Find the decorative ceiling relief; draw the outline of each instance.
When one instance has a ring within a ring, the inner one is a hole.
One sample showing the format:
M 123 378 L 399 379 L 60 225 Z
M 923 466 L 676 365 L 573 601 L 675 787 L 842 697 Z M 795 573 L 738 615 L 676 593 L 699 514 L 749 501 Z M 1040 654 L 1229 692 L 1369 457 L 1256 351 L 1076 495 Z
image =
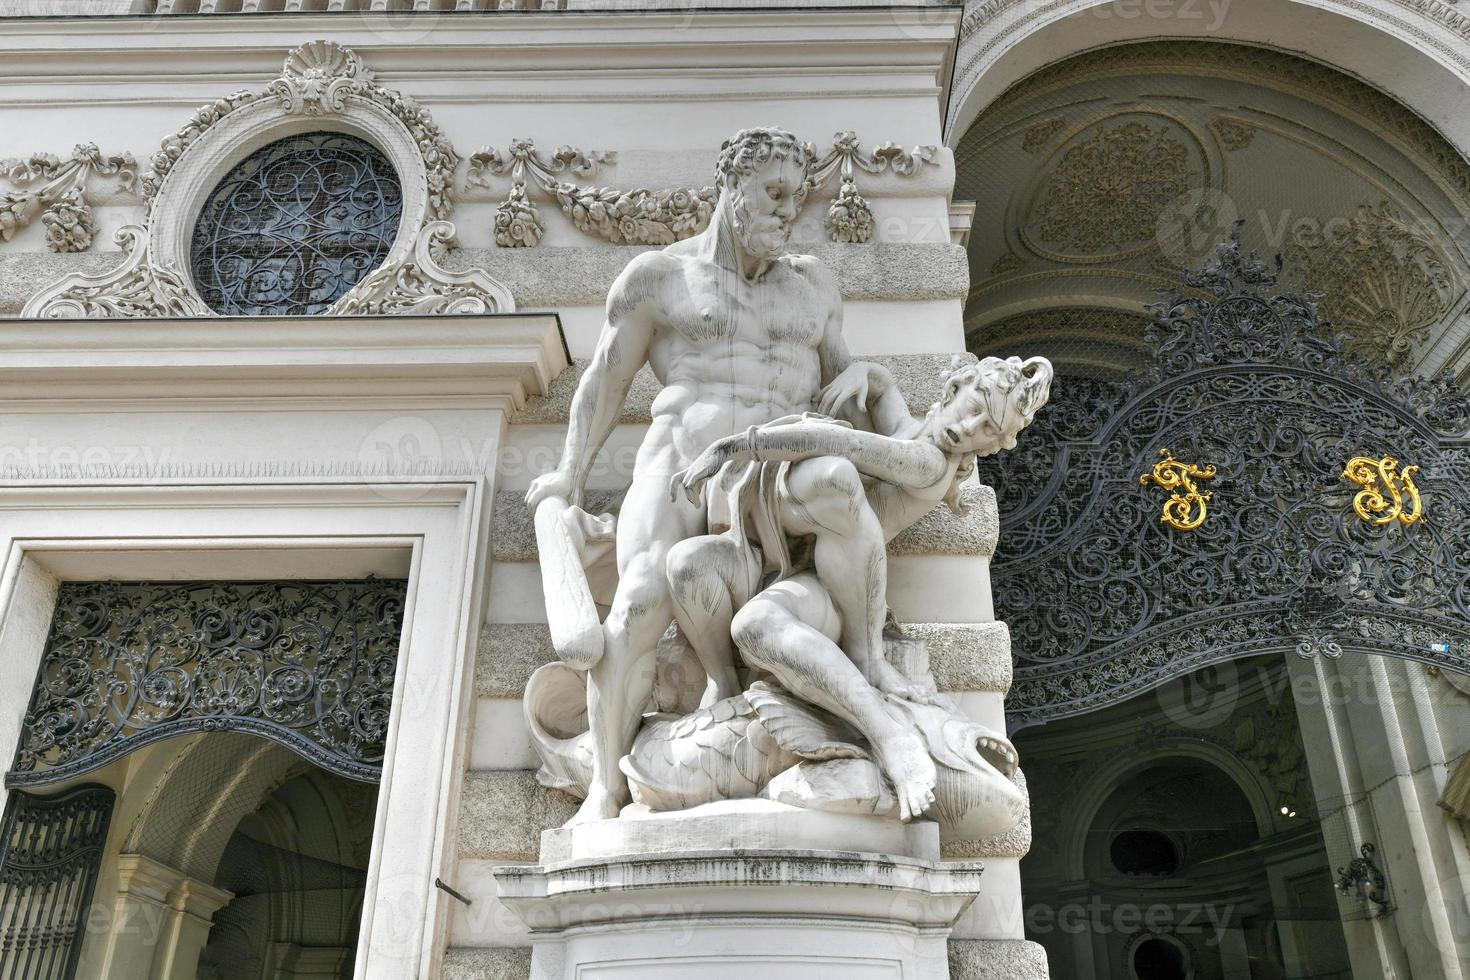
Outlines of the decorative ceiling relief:
M 1406 366 L 1417 348 L 1428 340 L 1432 330 L 1451 310 L 1463 289 L 1433 237 L 1385 200 L 1374 207 L 1362 206 L 1348 219 L 1302 221 L 1282 252 L 1287 272 L 1309 289 L 1323 293 L 1321 314 L 1331 329 L 1348 333 L 1347 348 L 1354 356 L 1400 368 Z
M 1237 151 L 1245 149 L 1250 146 L 1257 132 L 1256 127 L 1248 121 L 1224 116 L 1217 116 L 1210 121 L 1209 127 L 1227 151 Z
M 708 225 L 719 192 L 714 186 L 626 190 L 577 184 L 561 179 L 564 173 L 593 179 L 601 167 L 616 163 L 616 153 L 561 146 L 547 159 L 530 139 L 516 138 L 505 153 L 487 145 L 470 157 L 465 187 L 490 187 L 489 176 L 512 178 L 508 198 L 496 208 L 495 241 L 502 247 L 534 247 L 546 229 L 538 210 L 527 194 L 527 179 L 552 200 L 579 232 L 617 244 L 664 245 L 696 235 Z M 870 206 L 857 189 L 856 172 L 877 175 L 889 170 L 905 178 L 937 163 L 938 149 L 924 144 L 907 151 L 889 141 L 864 154 L 855 133 L 847 131 L 835 134 L 832 149 L 813 166 L 809 190 L 818 192 L 839 174 L 842 182 L 823 221 L 830 241 L 866 243 L 876 227 Z
M 990 267 L 991 276 L 1000 276 L 1021 270 L 1026 263 L 1013 253 L 1015 252 L 1007 251 L 996 259 Z
M 1062 117 L 1057 117 L 1027 128 L 1022 139 L 1022 148 L 1029 153 L 1036 153 L 1045 149 L 1057 135 L 1065 129 L 1067 125 L 1066 119 Z
M 50 251 L 62 253 L 87 251 L 94 239 L 96 225 L 86 196 L 93 177 L 108 180 L 120 191 L 130 191 L 138 179 L 138 166 L 131 154 L 104 156 L 94 143 L 78 144 L 69 159 L 63 160 L 50 154 L 37 154 L 25 159 L 0 160 L 0 175 L 17 189 L 0 193 L 0 239 L 9 242 L 18 231 L 28 225 L 39 210 L 46 229 L 46 242 Z
M 1345 335 L 1352 356 L 1407 370 L 1470 372 L 1470 348 L 1445 336 L 1470 287 L 1470 242 L 1453 231 L 1470 221 L 1470 166 L 1433 128 L 1390 97 L 1339 71 L 1276 51 L 1210 42 L 1174 41 L 1119 45 L 1089 52 L 1036 71 L 1000 95 L 963 136 L 955 150 L 956 196 L 977 202 L 968 249 L 973 288 L 965 312 L 971 348 L 993 354 L 999 320 L 1036 307 L 1141 309 L 1184 268 L 1198 268 L 1237 219 L 1245 219 L 1244 237 L 1268 255 L 1284 254 L 1287 282 L 1326 293 L 1319 320 Z M 991 271 L 997 259 L 1011 251 L 1025 262 L 1024 270 Z M 1065 338 L 1055 334 L 1046 355 L 1056 363 L 1068 360 Z M 1075 338 L 1079 349 L 1092 349 L 1091 335 Z
M 1132 114 L 1101 121 L 1072 136 L 1051 156 L 1020 231 L 1027 244 L 1043 256 L 1063 261 L 1095 261 L 1155 247 L 1164 210 L 1188 192 L 1206 186 L 1204 153 L 1194 135 L 1176 121 L 1149 114 Z
M 166 138 L 139 182 L 145 205 L 145 224 L 125 226 L 117 235 L 126 257 L 116 269 L 101 275 L 70 275 L 30 299 L 21 315 L 29 317 L 218 316 L 203 300 L 188 274 L 192 225 L 207 195 L 246 148 L 271 142 L 272 137 L 300 133 L 303 116 L 324 132 L 343 132 L 371 142 L 387 157 L 402 184 L 402 217 L 386 259 L 326 310 L 326 315 L 420 312 L 486 313 L 514 311 L 511 291 L 484 270 L 452 272 L 443 263 L 455 238 L 450 216 L 458 156 L 427 110 L 409 97 L 381 86 L 352 49 L 317 39 L 289 52 L 280 76 L 258 91 L 240 91 L 200 108 L 183 128 Z
M 1151 321 L 1144 313 L 1095 307 L 1066 307 L 1035 310 L 1013 315 L 989 325 L 983 337 L 974 338 L 971 346 L 983 356 L 1011 356 L 1018 350 L 1034 350 L 1052 362 L 1059 372 L 1071 377 L 1118 378 L 1140 367 L 1143 360 L 1139 347 Z

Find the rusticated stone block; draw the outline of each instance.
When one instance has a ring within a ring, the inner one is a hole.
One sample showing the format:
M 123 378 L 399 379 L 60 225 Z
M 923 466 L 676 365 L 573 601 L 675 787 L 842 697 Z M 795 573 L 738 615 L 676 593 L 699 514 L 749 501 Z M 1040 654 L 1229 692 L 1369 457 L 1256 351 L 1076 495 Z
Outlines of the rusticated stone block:
M 452 947 L 446 951 L 442 975 L 443 980 L 529 980 L 532 950 L 528 947 L 498 947 L 482 948 Z
M 951 939 L 948 944 L 950 980 L 1049 980 L 1047 961 L 1044 948 L 1035 943 L 1017 940 L 959 940 Z
M 903 624 L 903 631 L 910 637 L 926 641 L 931 670 L 940 690 L 948 692 L 986 691 L 1004 694 L 1009 689 L 1012 674 L 1009 634 L 1004 622 L 967 624 Z M 483 697 L 520 697 L 532 672 L 543 665 L 557 659 L 546 624 L 491 624 L 481 629 L 476 664 L 476 695 Z
M 564 793 L 542 787 L 531 770 L 473 771 L 466 774 L 460 812 L 459 855 L 464 858 L 487 858 L 534 863 L 539 857 L 541 831 L 563 825 L 575 813 L 577 801 Z
M 938 555 L 991 556 L 998 540 L 998 518 L 993 490 L 989 486 L 971 485 L 963 488 L 962 498 L 969 511 L 959 516 L 943 505 L 937 506 L 917 522 L 899 534 L 889 545 L 889 553 L 895 555 Z M 491 555 L 494 561 L 515 562 L 535 561 L 537 557 L 533 518 L 525 506 L 521 491 L 501 491 L 496 494 L 492 516 Z M 616 510 L 622 496 L 620 491 L 592 490 L 587 493 L 583 508 L 597 514 Z
M 954 355 L 930 353 L 874 356 L 866 359 L 885 366 L 893 374 L 912 414 L 921 415 L 940 397 L 942 379 L 954 359 Z M 522 408 L 511 417 L 511 424 L 564 424 L 568 421 L 572 398 L 589 361 L 578 358 L 553 381 L 547 394 L 530 398 Z M 650 407 L 661 387 L 646 365 L 636 376 L 618 420 L 626 424 L 646 424 L 651 420 Z M 963 360 L 974 360 L 973 355 L 958 355 Z

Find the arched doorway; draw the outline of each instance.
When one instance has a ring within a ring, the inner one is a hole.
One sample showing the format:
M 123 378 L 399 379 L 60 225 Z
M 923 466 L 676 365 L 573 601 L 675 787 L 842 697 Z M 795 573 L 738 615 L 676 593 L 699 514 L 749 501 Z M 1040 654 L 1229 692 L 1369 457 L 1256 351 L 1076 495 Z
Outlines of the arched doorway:
M 242 819 L 227 843 L 212 885 L 229 892 L 233 898 L 214 915 L 208 940 L 200 955 L 199 980 L 253 980 L 260 977 L 351 978 L 371 842 L 376 788 L 314 769 L 291 778 L 273 791 L 254 812 Z
M 87 926 L 69 935 L 54 979 L 128 977 L 191 980 L 197 975 L 244 980 L 351 976 L 401 629 L 404 582 L 354 581 L 99 583 L 63 582 L 25 721 L 27 726 L 6 783 L 47 799 L 85 782 L 106 793 L 107 828 L 89 852 L 94 897 L 78 909 Z M 11 877 L 11 857 L 0 853 L 0 879 Z M 4 944 L 26 937 L 5 922 Z M 57 835 L 43 826 L 40 840 Z
M 1349 980 L 1352 976 L 1340 913 L 1355 914 L 1353 897 L 1338 893 L 1287 672 L 1276 658 L 1257 658 L 1187 675 L 1166 687 L 1086 715 L 1022 731 L 1016 741 L 1028 764 L 1028 782 L 1047 808 L 1037 811 L 1032 851 L 1022 862 L 1023 893 L 1028 907 L 1028 937 L 1046 946 L 1054 975 L 1147 980 L 1154 978 L 1303 978 Z M 1229 710 L 1201 693 L 1229 689 Z
M 1270 909 L 1299 908 L 1267 928 L 1243 929 L 1229 977 L 1275 976 L 1292 967 L 1332 976 L 1341 964 L 1303 960 L 1299 950 L 1328 943 L 1314 929 L 1345 934 L 1356 975 L 1462 978 L 1470 952 L 1462 922 L 1470 861 L 1462 828 L 1435 806 L 1470 744 L 1462 697 L 1445 679 L 1468 663 L 1470 611 L 1460 602 L 1469 414 L 1462 390 L 1470 263 L 1461 229 L 1470 215 L 1470 167 L 1437 127 L 1355 77 L 1279 51 L 1197 40 L 1118 45 L 1047 65 L 992 100 L 956 144 L 957 196 L 976 199 L 966 337 L 977 354 L 1047 354 L 1059 369 L 1052 399 L 1016 453 L 982 464 L 981 479 L 997 488 L 1003 530 L 992 571 L 998 617 L 1010 623 L 1017 668 L 1007 708 L 1028 766 L 1038 819 L 1026 893 L 1032 901 L 1048 810 L 1068 810 L 1071 781 L 1049 781 L 1050 738 L 1092 739 L 1100 719 L 1131 704 L 1136 716 L 1113 750 L 1131 761 L 1152 748 L 1196 760 L 1202 729 L 1221 747 L 1261 752 L 1270 785 L 1253 794 L 1227 758 L 1212 760 L 1250 799 L 1263 841 L 1278 841 L 1285 822 L 1315 819 L 1320 847 L 1275 886 Z M 1364 519 L 1351 462 L 1358 456 L 1410 465 L 1439 522 Z M 1207 969 L 1207 959 L 1160 936 L 1137 936 L 1135 945 L 1094 951 L 1099 976 L 1133 976 L 1135 955 L 1158 971 Z M 1290 685 L 1295 717 L 1243 715 L 1241 670 L 1258 663 Z M 1143 869 L 1185 860 L 1177 829 L 1164 824 L 1116 828 L 1123 846 Z M 1168 748 L 1150 742 L 1183 714 L 1189 731 Z M 1056 873 L 1085 891 L 1097 883 L 1078 865 Z M 1225 706 L 1203 729 L 1192 704 Z

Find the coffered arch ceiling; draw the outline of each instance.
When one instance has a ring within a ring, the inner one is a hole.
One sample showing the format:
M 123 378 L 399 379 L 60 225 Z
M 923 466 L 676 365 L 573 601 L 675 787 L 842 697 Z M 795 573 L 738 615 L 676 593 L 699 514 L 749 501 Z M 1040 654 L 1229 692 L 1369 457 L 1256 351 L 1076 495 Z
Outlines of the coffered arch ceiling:
M 1322 312 L 1358 354 L 1418 373 L 1470 368 L 1470 166 L 1435 130 L 1394 99 L 1339 71 L 1277 51 L 1219 42 L 1170 41 L 1129 44 L 1092 51 L 1043 69 L 1013 86 L 981 115 L 958 143 L 955 198 L 977 202 L 968 251 L 972 286 L 965 317 L 970 346 L 979 353 L 1043 353 L 1056 359 L 1060 373 L 1115 374 L 1128 368 L 1156 289 L 1177 285 L 1180 268 L 1200 266 L 1240 219 L 1245 247 L 1284 259 L 1284 283 L 1324 292 Z

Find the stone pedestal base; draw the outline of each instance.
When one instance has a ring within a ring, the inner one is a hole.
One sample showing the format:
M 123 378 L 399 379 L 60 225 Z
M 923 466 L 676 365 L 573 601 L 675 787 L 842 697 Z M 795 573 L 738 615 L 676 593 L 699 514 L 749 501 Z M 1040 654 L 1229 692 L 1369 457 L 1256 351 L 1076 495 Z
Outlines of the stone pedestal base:
M 544 832 L 540 866 L 496 869 L 501 900 L 531 927 L 533 942 L 531 980 L 778 980 L 789 977 L 864 980 L 943 980 L 950 977 L 946 944 L 952 924 L 975 897 L 981 873 L 979 862 L 939 863 L 937 827 L 931 823 L 902 824 L 879 818 L 818 813 L 760 801 L 741 801 L 665 815 L 646 814 Z

